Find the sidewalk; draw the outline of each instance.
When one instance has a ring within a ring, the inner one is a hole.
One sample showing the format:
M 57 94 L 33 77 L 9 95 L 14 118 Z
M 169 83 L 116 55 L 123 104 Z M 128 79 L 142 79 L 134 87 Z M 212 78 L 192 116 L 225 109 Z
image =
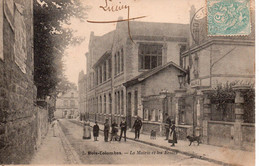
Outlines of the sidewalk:
M 67 157 L 60 138 L 60 134 L 58 133 L 56 133 L 56 137 L 53 136 L 53 127 L 52 129 L 50 125 L 49 128 L 49 130 L 38 151 L 36 151 L 30 164 L 44 164 L 42 165 L 49 164 L 68 164 Z
M 81 164 L 81 160 L 80 162 L 79 157 L 76 153 L 71 146 L 69 142 L 66 138 L 59 125 L 58 123 L 57 128 L 55 128 L 55 136 L 53 136 L 53 129 L 50 125 L 49 130 L 38 151 L 36 151 L 30 164 L 39 164 L 43 165 L 52 164 Z
M 171 147 L 171 144 L 166 141 L 164 137 L 157 136 L 156 140 L 152 140 L 149 135 L 141 134 L 140 136 L 140 140 L 135 140 L 135 141 L 139 142 L 164 149 L 170 151 L 172 151 L 186 155 L 211 162 L 222 165 L 243 165 L 247 166 L 251 165 L 255 165 L 255 153 L 253 152 L 238 150 L 227 148 L 210 145 L 202 144 L 201 143 L 198 147 L 196 142 L 193 145 L 189 146 L 189 142 L 187 141 L 182 140 L 178 140 L 178 143 L 174 146 L 176 147 Z M 134 133 L 128 130 L 127 133 L 127 139 L 134 140 L 134 134 Z M 101 130 L 103 131 L 104 126 L 101 124 L 99 124 Z M 74 120 L 71 120 L 79 124 L 82 124 L 82 122 Z M 91 127 L 95 124 L 91 122 Z M 120 130 L 119 133 L 120 135 Z

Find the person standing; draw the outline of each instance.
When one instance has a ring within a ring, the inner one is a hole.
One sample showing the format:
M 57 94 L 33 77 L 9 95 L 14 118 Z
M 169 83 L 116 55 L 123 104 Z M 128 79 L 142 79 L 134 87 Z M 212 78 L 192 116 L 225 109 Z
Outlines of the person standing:
M 117 141 L 117 140 L 118 126 L 115 120 L 113 120 L 113 122 L 111 126 L 112 128 L 111 134 L 111 138 L 110 141 L 114 141 L 113 140 Z
M 137 118 L 134 123 L 133 127 L 135 130 L 135 139 L 139 139 L 141 127 L 142 127 L 142 122 L 140 117 L 137 117 Z
M 126 136 L 127 124 L 125 118 L 126 117 L 123 117 L 121 122 L 120 125 L 121 130 L 120 135 L 119 141 L 121 141 L 122 135 L 124 132 L 124 139 L 126 142 Z
M 104 141 L 107 142 L 108 142 L 109 132 L 110 128 L 109 121 L 110 120 L 106 119 L 104 125 Z
M 93 125 L 93 133 L 94 141 L 98 141 L 97 138 L 99 135 L 99 126 L 96 120 L 94 127 Z
M 57 120 L 54 118 L 51 125 L 52 125 L 53 133 L 53 137 L 56 137 L 57 129 Z
M 164 140 L 168 140 L 170 132 L 171 122 L 171 120 L 169 116 L 168 117 L 168 113 L 165 114 L 166 116 L 165 128 L 166 134 L 165 132 L 166 136 L 166 139 Z
M 175 122 L 173 121 L 171 128 L 171 133 L 173 137 L 172 144 L 171 146 L 175 146 L 175 143 L 177 143 L 177 136 L 175 128 Z
M 91 133 L 90 122 L 89 121 L 85 123 L 84 122 L 83 133 L 83 139 L 91 139 Z

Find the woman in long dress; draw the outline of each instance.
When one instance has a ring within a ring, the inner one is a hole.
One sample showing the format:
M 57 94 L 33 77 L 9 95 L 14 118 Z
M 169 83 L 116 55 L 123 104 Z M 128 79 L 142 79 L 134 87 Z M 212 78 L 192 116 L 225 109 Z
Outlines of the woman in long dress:
M 91 131 L 90 124 L 91 123 L 88 122 L 84 123 L 83 132 L 83 139 L 91 139 Z
M 175 146 L 175 143 L 177 143 L 177 136 L 175 128 L 175 122 L 173 121 L 171 128 L 171 133 L 173 137 L 172 144 L 171 146 Z

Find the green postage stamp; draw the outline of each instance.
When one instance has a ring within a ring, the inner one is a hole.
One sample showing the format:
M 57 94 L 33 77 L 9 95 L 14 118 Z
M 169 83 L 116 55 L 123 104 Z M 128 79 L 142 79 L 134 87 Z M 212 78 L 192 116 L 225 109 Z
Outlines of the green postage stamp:
M 249 35 L 251 31 L 250 10 L 250 0 L 207 0 L 207 17 L 208 31 L 208 35 L 215 36 L 241 35 Z

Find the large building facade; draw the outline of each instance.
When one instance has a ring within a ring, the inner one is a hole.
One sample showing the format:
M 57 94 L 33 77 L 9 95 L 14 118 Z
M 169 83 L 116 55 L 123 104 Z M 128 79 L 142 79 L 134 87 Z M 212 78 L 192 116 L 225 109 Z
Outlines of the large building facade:
M 115 30 L 102 36 L 94 36 L 93 32 L 90 38 L 89 51 L 86 55 L 87 59 L 87 87 L 86 96 L 87 103 L 86 112 L 91 120 L 103 123 L 106 118 L 119 122 L 122 117 L 126 117 L 129 128 L 132 128 L 133 122 L 138 116 L 142 118 L 143 124 L 142 131 L 147 133 L 153 130 L 163 135 L 164 131 L 165 116 L 166 112 L 176 124 L 179 139 L 186 139 L 186 135 L 201 135 L 204 143 L 221 146 L 225 146 L 246 149 L 254 149 L 254 103 L 250 103 L 246 94 L 254 89 L 255 75 L 254 71 L 255 45 L 254 14 L 252 18 L 252 25 L 251 34 L 247 36 L 207 36 L 206 16 L 197 21 L 196 26 L 181 24 L 136 22 L 131 22 L 131 39 L 129 36 L 127 23 L 122 22 L 118 23 Z M 218 90 L 221 86 L 222 94 L 228 91 L 229 95 L 225 100 L 224 106 L 220 108 L 220 100 L 216 98 Z M 193 6 L 190 11 L 191 19 L 196 10 Z
M 188 41 L 188 25 L 163 23 L 131 22 L 131 36 L 133 40 L 132 42 L 128 34 L 127 23 L 122 22 L 117 24 L 116 30 L 102 36 L 96 36 L 92 33 L 90 38 L 89 51 L 86 55 L 87 59 L 87 112 L 91 120 L 96 120 L 103 123 L 105 118 L 114 119 L 119 122 L 122 117 L 127 117 L 129 127 L 132 127 L 133 121 L 137 116 L 143 118 L 141 98 L 142 98 L 141 92 L 137 89 L 132 92 L 127 92 L 124 83 L 145 72 L 163 65 L 169 62 L 173 62 L 178 67 L 180 63 L 180 53 L 187 47 Z M 175 72 L 175 79 L 178 79 Z M 132 103 L 127 106 L 127 102 Z

